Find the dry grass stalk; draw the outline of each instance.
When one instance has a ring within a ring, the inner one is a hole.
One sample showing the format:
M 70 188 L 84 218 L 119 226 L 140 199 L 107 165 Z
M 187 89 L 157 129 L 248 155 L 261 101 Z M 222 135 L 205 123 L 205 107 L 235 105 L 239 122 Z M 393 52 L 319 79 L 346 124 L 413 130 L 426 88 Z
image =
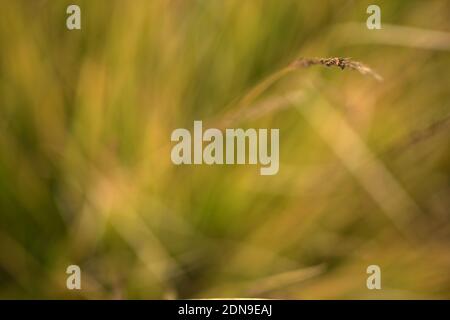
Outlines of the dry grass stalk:
M 346 68 L 359 71 L 362 75 L 369 75 L 379 81 L 383 81 L 383 78 L 376 72 L 366 65 L 360 62 L 352 60 L 349 58 L 334 57 L 328 58 L 299 58 L 295 60 L 287 66 L 273 73 L 255 86 L 236 104 L 232 107 L 229 105 L 223 109 L 228 110 L 228 115 L 222 116 L 219 122 L 223 126 L 241 117 L 240 110 L 247 107 L 254 105 L 253 102 L 267 90 L 271 86 L 286 75 L 299 69 L 309 67 L 313 65 L 336 66 L 342 69 L 342 70 Z
M 307 67 L 314 65 L 323 65 L 328 67 L 332 66 L 336 66 L 342 69 L 348 68 L 359 71 L 362 75 L 369 75 L 373 77 L 379 81 L 383 81 L 383 78 L 377 73 L 369 67 L 361 62 L 355 61 L 350 58 L 333 57 L 331 58 L 300 58 L 294 61 L 291 65 L 292 68 Z

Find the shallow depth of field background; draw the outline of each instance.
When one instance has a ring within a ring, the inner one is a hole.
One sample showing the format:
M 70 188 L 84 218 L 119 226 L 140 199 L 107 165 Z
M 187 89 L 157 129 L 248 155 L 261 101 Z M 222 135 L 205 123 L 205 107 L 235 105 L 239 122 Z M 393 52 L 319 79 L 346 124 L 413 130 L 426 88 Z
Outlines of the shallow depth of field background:
M 293 0 L 157 1 L 1 1 L 0 29 L 0 298 L 61 298 L 150 299 L 242 297 L 307 299 L 450 298 L 450 191 L 449 187 L 450 63 L 450 2 L 444 1 L 300 1 Z M 174 166 L 170 159 L 172 130 L 183 127 L 192 130 L 193 120 L 203 120 L 205 128 L 225 123 L 230 128 L 280 128 L 280 172 L 273 176 L 259 176 L 259 166 Z M 255 86 L 300 57 L 338 57 L 364 62 L 384 77 L 383 83 L 352 70 L 315 66 L 286 73 L 256 97 L 241 101 Z M 68 31 L 65 26 L 67 5 L 77 2 L 82 10 L 82 31 Z M 365 25 L 367 5 L 374 3 L 381 5 L 383 30 L 368 31 Z M 74 263 L 82 269 L 82 291 L 67 291 L 65 268 Z M 366 289 L 366 268 L 373 263 L 382 268 L 382 291 Z

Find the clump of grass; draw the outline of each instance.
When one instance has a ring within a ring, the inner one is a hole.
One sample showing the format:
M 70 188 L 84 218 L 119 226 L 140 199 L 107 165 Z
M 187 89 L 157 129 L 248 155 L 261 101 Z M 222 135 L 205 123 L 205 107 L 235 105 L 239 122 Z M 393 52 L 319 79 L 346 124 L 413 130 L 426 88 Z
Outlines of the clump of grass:
M 295 60 L 291 65 L 292 68 L 307 67 L 314 65 L 323 65 L 328 67 L 332 66 L 336 66 L 343 70 L 347 68 L 359 71 L 362 75 L 369 75 L 373 77 L 379 81 L 383 81 L 383 78 L 379 74 L 369 67 L 361 62 L 355 61 L 350 58 L 335 57 L 327 58 L 300 58 Z

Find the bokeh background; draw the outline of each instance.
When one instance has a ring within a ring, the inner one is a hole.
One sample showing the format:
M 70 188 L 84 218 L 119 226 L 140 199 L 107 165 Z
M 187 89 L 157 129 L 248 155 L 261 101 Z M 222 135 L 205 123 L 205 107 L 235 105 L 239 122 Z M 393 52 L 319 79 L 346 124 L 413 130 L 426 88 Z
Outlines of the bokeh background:
M 357 1 L 237 0 L 215 1 L 194 0 L 114 1 L 18 1 L 0 0 L 0 298 L 90 299 L 261 298 L 320 299 L 385 299 L 450 298 L 450 195 L 449 191 L 450 39 L 450 1 Z M 259 166 L 174 166 L 170 159 L 170 133 L 177 128 L 192 128 L 193 120 L 203 120 L 205 127 L 280 128 L 280 172 L 273 176 L 259 176 Z M 367 64 L 385 79 L 381 82 L 358 71 L 321 66 L 285 70 L 298 57 L 348 57 Z M 66 287 L 66 268 L 73 263 L 82 269 L 82 290 L 69 291 Z M 66 30 L 66 8 L 70 3 L 81 6 L 82 30 Z M 369 3 L 381 6 L 382 30 L 368 30 L 365 25 Z M 368 290 L 366 268 L 375 263 L 382 270 L 382 290 Z

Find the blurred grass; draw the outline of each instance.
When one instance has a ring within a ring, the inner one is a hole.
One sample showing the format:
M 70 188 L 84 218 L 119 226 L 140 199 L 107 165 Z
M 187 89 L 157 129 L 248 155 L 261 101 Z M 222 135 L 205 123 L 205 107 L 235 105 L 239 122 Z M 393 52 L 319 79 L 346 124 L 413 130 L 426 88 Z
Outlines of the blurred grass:
M 0 33 L 0 298 L 202 298 L 225 297 L 302 298 L 450 298 L 450 203 L 449 184 L 450 42 L 449 3 L 445 1 L 381 1 L 383 30 L 369 32 L 365 27 L 367 1 L 264 1 L 68 1 L 1 1 Z M 229 126 L 280 128 L 281 168 L 276 176 L 260 176 L 255 166 L 174 166 L 170 160 L 170 133 L 177 127 L 191 128 L 194 119 L 214 124 L 226 121 Z M 300 57 L 336 57 L 349 57 L 364 62 L 384 77 L 382 84 L 355 71 L 316 66 L 287 73 L 252 100 L 241 100 L 259 84 Z M 81 265 L 83 291 L 71 292 L 65 288 L 66 267 L 71 264 Z M 68 31 L 65 27 L 67 5 L 77 2 L 82 10 L 82 31 Z M 365 270 L 369 264 L 381 265 L 383 291 L 367 291 Z

